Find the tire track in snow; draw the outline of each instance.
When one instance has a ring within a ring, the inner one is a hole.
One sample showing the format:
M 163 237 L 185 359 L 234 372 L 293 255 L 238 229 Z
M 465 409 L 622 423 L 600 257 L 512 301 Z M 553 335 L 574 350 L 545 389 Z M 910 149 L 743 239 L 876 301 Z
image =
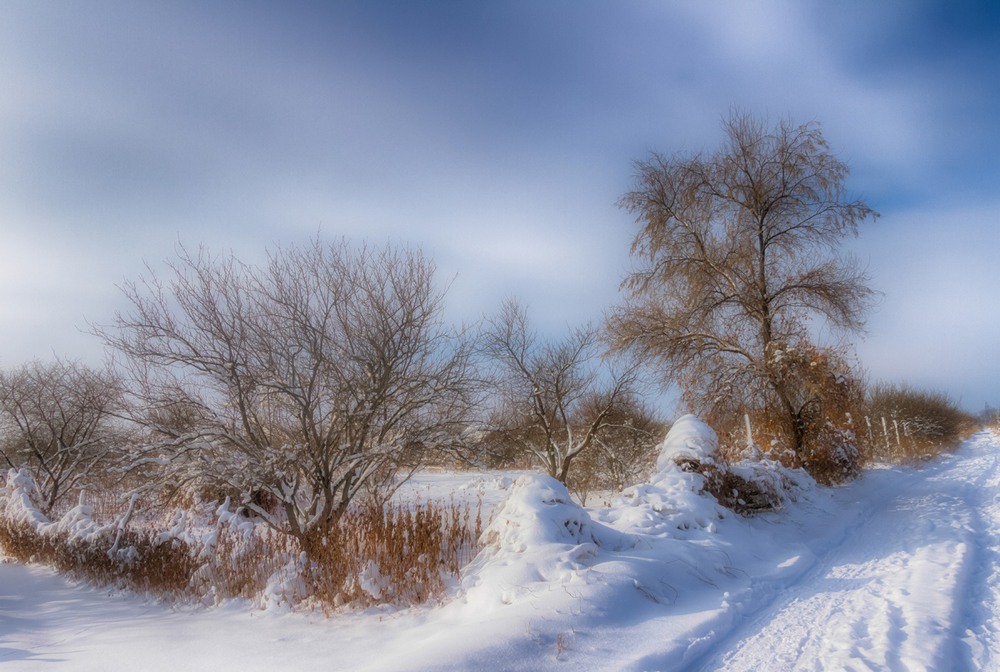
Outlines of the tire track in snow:
M 966 490 L 968 499 L 978 505 L 975 514 L 973 529 L 976 539 L 973 562 L 970 563 L 968 594 L 970 599 L 961 604 L 957 614 L 956 636 L 960 639 L 956 655 L 966 663 L 964 670 L 1000 670 L 1000 602 L 1000 436 L 984 432 L 971 439 L 968 448 L 978 456 L 964 465 L 969 477 Z
M 997 648 L 997 612 L 1000 607 L 1000 574 L 997 569 L 1000 508 L 1000 439 L 983 433 L 966 444 L 959 455 L 947 457 L 899 482 L 883 493 L 884 503 L 874 502 L 872 514 L 808 574 L 718 644 L 703 670 L 896 670 L 921 669 L 997 670 L 990 653 Z

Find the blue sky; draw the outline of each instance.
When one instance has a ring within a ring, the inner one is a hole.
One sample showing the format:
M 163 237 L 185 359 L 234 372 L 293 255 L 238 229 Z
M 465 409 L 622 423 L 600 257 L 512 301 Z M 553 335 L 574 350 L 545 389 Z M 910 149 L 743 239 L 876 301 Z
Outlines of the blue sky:
M 0 318 L 4 327 L 0 367 L 57 355 L 98 361 L 101 345 L 84 332 L 87 321 L 107 322 L 122 302 L 116 285 L 171 256 L 178 242 L 234 251 L 252 261 L 270 244 L 302 241 L 315 234 L 417 243 L 438 262 L 442 282 L 452 279 L 448 309 L 455 320 L 474 320 L 511 294 L 525 300 L 539 326 L 553 333 L 600 316 L 617 298 L 633 228 L 630 216 L 613 205 L 630 186 L 634 161 L 653 151 L 709 150 L 720 142 L 720 120 L 733 108 L 797 122 L 819 121 L 834 149 L 853 169 L 847 186 L 883 215 L 850 244 L 884 296 L 856 350 L 870 376 L 945 391 L 972 411 L 1000 403 L 1000 124 L 1000 4 L 988 2 L 602 2 L 567 0 L 496 2 L 2 2 L 0 28 Z

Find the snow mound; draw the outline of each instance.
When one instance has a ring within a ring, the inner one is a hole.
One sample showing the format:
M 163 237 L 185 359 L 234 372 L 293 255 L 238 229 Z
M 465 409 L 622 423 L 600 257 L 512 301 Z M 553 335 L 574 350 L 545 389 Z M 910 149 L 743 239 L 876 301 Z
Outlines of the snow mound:
M 656 466 L 657 472 L 651 483 L 655 484 L 667 478 L 679 468 L 689 472 L 694 464 L 714 464 L 719 444 L 717 434 L 710 426 L 694 415 L 688 414 L 676 420 L 658 449 L 659 453 Z
M 300 553 L 297 558 L 292 559 L 269 577 L 262 597 L 263 607 L 283 612 L 290 611 L 295 604 L 307 598 L 310 593 L 304 577 L 309 560 L 305 553 Z
M 564 584 L 583 580 L 582 573 L 599 556 L 601 548 L 620 545 L 621 535 L 592 520 L 586 510 L 573 501 L 564 484 L 549 476 L 533 474 L 519 477 L 513 484 L 509 496 L 483 535 L 484 549 L 466 572 L 466 598 L 468 602 L 508 604 L 531 592 L 538 583 Z
M 496 544 L 501 552 L 512 553 L 522 553 L 532 547 L 549 543 L 564 543 L 568 544 L 597 543 L 591 528 L 591 521 L 586 511 L 572 500 L 568 491 L 564 485 L 552 477 L 540 475 L 521 476 L 512 486 L 510 496 L 486 532 L 489 543 Z
M 602 519 L 616 529 L 631 535 L 668 536 L 687 539 L 700 533 L 716 533 L 719 522 L 726 518 L 727 512 L 713 497 L 705 492 L 706 478 L 701 471 L 705 466 L 715 466 L 718 439 L 714 430 L 694 415 L 684 415 L 676 421 L 659 447 L 659 455 L 654 476 L 649 484 L 642 484 L 626 489 L 612 507 L 603 512 Z

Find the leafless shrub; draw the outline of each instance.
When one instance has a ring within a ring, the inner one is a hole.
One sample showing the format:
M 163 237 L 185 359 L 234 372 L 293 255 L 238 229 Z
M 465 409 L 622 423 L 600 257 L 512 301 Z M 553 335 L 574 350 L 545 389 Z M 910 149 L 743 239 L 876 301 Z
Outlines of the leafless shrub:
M 484 338 L 485 353 L 496 366 L 495 381 L 499 405 L 491 427 L 501 435 L 506 443 L 516 445 L 532 456 L 549 475 L 565 483 L 572 463 L 593 446 L 599 433 L 611 422 L 613 408 L 636 389 L 638 368 L 634 363 L 614 362 L 604 370 L 599 366 L 599 333 L 593 328 L 577 329 L 561 342 L 547 342 L 530 328 L 525 308 L 511 299 L 503 304 L 498 315 L 490 319 Z
M 434 288 L 434 265 L 417 252 L 315 241 L 306 248 L 277 248 L 262 267 L 248 265 L 232 257 L 215 258 L 202 249 L 194 255 L 181 247 L 166 282 L 153 275 L 123 287 L 131 309 L 118 315 L 113 326 L 96 330 L 123 359 L 133 403 L 133 418 L 147 431 L 147 441 L 134 456 L 132 467 L 162 478 L 180 492 L 200 487 L 227 489 L 270 526 L 304 541 L 333 528 L 359 494 L 390 487 L 426 453 L 447 445 L 459 431 L 473 393 L 467 369 L 470 351 L 461 336 L 445 328 L 441 321 L 443 294 Z M 260 504 L 261 493 L 268 493 L 278 504 L 276 510 Z
M 65 498 L 71 498 L 79 489 L 105 479 L 105 471 L 121 457 L 125 449 L 125 433 L 116 416 L 121 415 L 123 402 L 121 383 L 113 373 L 90 368 L 74 362 L 56 360 L 50 363 L 35 361 L 12 370 L 0 373 L 0 460 L 10 468 L 27 468 L 33 477 L 44 512 L 48 513 Z
M 624 395 L 607 414 L 605 423 L 595 435 L 593 448 L 579 456 L 566 486 L 585 504 L 589 493 L 595 490 L 618 492 L 631 485 L 641 482 L 653 469 L 657 456 L 656 447 L 669 428 L 665 423 L 656 419 L 651 411 L 635 395 Z M 583 409 L 584 417 L 599 412 L 600 408 Z
M 890 461 L 906 461 L 926 458 L 954 446 L 977 426 L 975 419 L 963 411 L 944 393 L 919 390 L 908 386 L 879 382 L 870 391 L 867 412 L 870 422 L 874 423 L 871 442 L 872 457 Z

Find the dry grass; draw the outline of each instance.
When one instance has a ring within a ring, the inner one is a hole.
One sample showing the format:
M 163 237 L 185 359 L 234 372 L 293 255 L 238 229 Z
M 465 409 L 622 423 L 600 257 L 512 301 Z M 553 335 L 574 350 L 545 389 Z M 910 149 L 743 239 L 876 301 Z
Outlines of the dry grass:
M 20 562 L 45 564 L 72 578 L 151 594 L 168 599 L 176 599 L 188 595 L 191 577 L 198 565 L 187 545 L 177 540 L 167 543 L 157 543 L 156 535 L 148 531 L 126 530 L 121 541 L 121 547 L 130 551 L 109 555 L 108 544 L 92 543 L 71 539 L 66 534 L 40 534 L 27 524 L 2 518 L 0 522 L 0 548 L 9 556 Z
M 67 534 L 39 533 L 29 525 L 0 517 L 0 550 L 19 562 L 46 564 L 75 579 L 137 591 L 173 601 L 212 603 L 231 598 L 244 598 L 260 604 L 275 599 L 275 576 L 304 585 L 307 589 L 276 596 L 293 605 L 304 602 L 328 611 L 348 605 L 363 607 L 383 603 L 412 605 L 439 598 L 479 549 L 478 540 L 482 530 L 481 506 L 429 502 L 411 506 L 392 504 L 383 507 L 369 506 L 349 511 L 334 529 L 303 541 L 261 526 L 235 528 L 223 525 L 207 530 L 199 542 L 175 538 L 162 541 L 156 527 L 135 524 L 125 531 L 119 547 L 125 550 L 109 556 L 111 541 L 104 539 L 91 543 L 70 539 Z
M 306 573 L 310 593 L 324 605 L 352 604 L 366 606 L 381 602 L 416 604 L 443 596 L 449 577 L 458 577 L 462 567 L 479 551 L 478 541 L 482 528 L 480 509 L 453 503 L 446 505 L 429 502 L 413 507 L 391 504 L 381 509 L 371 507 L 349 512 L 337 527 L 306 542 L 306 552 L 311 562 Z

